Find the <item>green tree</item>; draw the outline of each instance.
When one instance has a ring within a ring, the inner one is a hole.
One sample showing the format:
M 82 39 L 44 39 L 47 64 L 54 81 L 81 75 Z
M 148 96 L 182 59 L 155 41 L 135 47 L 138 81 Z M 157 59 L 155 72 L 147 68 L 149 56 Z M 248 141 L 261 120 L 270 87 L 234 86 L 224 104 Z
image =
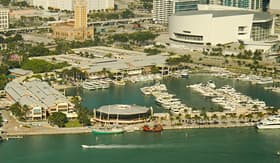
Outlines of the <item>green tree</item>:
M 151 67 L 151 73 L 154 74 L 159 73 L 159 68 L 154 65 Z
M 121 17 L 124 18 L 131 18 L 135 17 L 135 15 L 131 10 L 127 9 L 121 13 Z
M 78 109 L 78 117 L 79 123 L 83 124 L 83 126 L 88 126 L 92 123 L 90 123 L 90 119 L 89 116 L 90 118 L 89 113 L 90 113 L 88 109 L 86 108 L 80 107 L 82 108 Z
M 3 125 L 3 118 L 1 114 L 0 115 L 0 127 L 4 126 Z
M 53 64 L 44 60 L 36 59 L 31 59 L 33 60 L 28 60 L 24 61 L 24 62 L 21 67 L 22 68 L 26 70 L 30 70 L 34 72 L 34 73 L 38 73 L 49 72 L 55 69 L 59 69 L 70 65 L 66 62 L 59 63 L 55 64 Z
M 157 49 L 147 48 L 149 49 L 144 49 L 144 52 L 148 54 L 146 55 L 156 55 L 160 53 L 161 53 L 161 51 Z
M 20 119 L 25 119 L 26 111 L 28 110 L 23 110 L 20 104 L 18 102 L 10 106 L 10 110 L 14 116 L 18 117 Z
M 56 112 L 54 113 L 50 116 L 49 116 L 48 120 L 51 125 L 55 125 L 59 127 L 65 127 L 65 125 L 68 121 L 68 120 L 65 114 L 61 112 Z
M 11 0 L 0 0 L 0 4 L 2 4 L 4 6 L 8 6 L 10 4 Z

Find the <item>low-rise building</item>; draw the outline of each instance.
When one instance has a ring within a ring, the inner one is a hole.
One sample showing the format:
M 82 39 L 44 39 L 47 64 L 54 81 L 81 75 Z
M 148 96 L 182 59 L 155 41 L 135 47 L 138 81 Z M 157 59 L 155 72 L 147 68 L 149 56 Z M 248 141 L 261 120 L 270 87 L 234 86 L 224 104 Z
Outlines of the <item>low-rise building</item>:
M 26 105 L 29 109 L 26 116 L 31 119 L 33 120 L 38 119 L 46 119 L 47 115 L 50 115 L 55 112 L 60 112 L 64 113 L 68 118 L 68 114 L 72 114 L 74 111 L 74 104 L 73 104 L 63 95 L 45 82 L 44 82 L 36 80 L 29 82 L 21 83 L 14 81 L 11 82 L 6 85 L 5 90 L 8 97 L 11 101 L 16 102 L 17 102 L 22 106 Z
M 133 105 L 121 105 L 117 104 L 115 105 L 111 105 L 103 106 L 97 109 L 93 109 L 94 115 L 93 120 L 98 122 L 109 123 L 128 124 L 132 124 L 145 122 L 150 119 L 150 118 L 153 114 L 153 110 L 154 109 L 141 106 Z
M 23 76 L 27 75 L 32 74 L 32 71 L 28 70 L 26 70 L 18 68 L 13 68 L 15 69 L 9 69 L 10 75 L 17 77 Z

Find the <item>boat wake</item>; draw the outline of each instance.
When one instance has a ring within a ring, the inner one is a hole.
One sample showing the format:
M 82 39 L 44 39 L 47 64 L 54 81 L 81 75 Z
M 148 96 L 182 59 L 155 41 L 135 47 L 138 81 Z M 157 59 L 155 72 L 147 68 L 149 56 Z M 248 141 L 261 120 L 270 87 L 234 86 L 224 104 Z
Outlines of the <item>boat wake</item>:
M 142 148 L 140 149 L 153 148 L 161 148 L 165 146 L 158 144 L 160 145 L 134 145 L 130 144 L 126 145 L 106 145 L 102 144 L 100 145 L 82 145 L 82 148 L 87 149 L 137 149 Z

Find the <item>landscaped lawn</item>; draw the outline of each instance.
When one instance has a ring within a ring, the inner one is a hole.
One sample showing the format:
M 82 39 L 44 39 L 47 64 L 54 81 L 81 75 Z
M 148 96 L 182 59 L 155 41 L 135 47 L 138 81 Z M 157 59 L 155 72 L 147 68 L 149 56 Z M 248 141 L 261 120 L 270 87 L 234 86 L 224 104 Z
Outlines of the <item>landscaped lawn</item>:
M 69 120 L 69 122 L 65 124 L 65 127 L 82 127 L 82 126 L 79 122 L 78 120 Z

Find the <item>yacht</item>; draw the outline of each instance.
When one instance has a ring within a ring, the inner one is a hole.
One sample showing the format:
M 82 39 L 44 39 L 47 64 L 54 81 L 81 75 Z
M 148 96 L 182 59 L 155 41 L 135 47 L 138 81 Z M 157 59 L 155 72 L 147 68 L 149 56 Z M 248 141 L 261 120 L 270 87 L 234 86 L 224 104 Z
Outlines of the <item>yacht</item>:
M 147 87 L 142 87 L 144 88 L 140 88 L 141 92 L 145 95 L 151 95 L 152 93 L 151 88 Z
M 273 82 L 273 81 L 272 77 L 263 77 L 265 78 L 261 78 L 257 83 L 258 84 L 272 84 Z
M 207 84 L 210 88 L 215 89 L 216 87 L 215 83 L 213 82 L 215 81 L 209 80 L 207 83 Z
M 259 129 L 280 129 L 280 115 L 273 115 L 275 116 L 271 116 L 263 120 L 258 124 L 257 125 L 256 127 Z
M 95 83 L 96 82 L 94 82 L 87 80 L 82 83 L 82 88 L 90 90 L 94 90 L 98 88 L 97 87 Z
M 188 70 L 182 70 L 180 73 L 181 77 L 184 78 L 188 78 L 189 77 Z

